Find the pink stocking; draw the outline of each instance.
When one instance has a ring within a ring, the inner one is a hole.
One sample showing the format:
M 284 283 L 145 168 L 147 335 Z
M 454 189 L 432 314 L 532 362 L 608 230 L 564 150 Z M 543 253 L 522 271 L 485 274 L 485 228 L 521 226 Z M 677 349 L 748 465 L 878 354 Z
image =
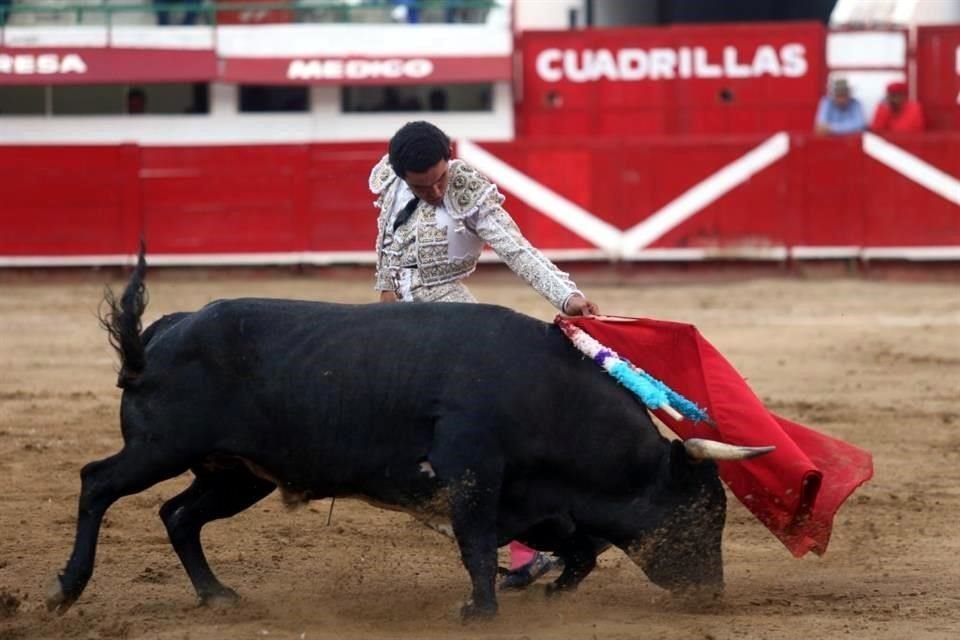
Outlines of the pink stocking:
M 510 570 L 516 570 L 526 565 L 531 562 L 536 554 L 536 551 L 517 541 L 513 541 L 509 543 L 510 559 Z

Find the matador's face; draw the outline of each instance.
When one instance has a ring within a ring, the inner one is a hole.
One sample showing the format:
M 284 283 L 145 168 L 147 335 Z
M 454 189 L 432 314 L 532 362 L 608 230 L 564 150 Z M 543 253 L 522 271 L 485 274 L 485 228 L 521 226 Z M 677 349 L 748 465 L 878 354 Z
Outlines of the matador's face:
M 449 182 L 448 160 L 442 159 L 433 166 L 422 172 L 407 171 L 403 178 L 415 196 L 428 203 L 435 206 L 441 204 Z

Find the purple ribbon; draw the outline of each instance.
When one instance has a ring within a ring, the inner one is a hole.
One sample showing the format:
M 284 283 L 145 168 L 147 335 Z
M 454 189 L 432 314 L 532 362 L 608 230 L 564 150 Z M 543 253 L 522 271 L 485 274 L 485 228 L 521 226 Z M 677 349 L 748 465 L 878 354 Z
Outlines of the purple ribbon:
M 593 359 L 596 363 L 602 367 L 607 359 L 614 356 L 613 352 L 607 349 L 602 349 L 597 352 Z

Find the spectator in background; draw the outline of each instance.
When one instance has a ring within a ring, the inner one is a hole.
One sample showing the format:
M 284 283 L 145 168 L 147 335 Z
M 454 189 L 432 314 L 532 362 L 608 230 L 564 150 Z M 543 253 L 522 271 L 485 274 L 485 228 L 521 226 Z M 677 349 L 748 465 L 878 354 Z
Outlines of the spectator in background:
M 419 111 L 423 110 L 423 105 L 420 98 L 415 95 L 411 95 L 401 102 L 401 111 Z
M 401 111 L 401 101 L 399 93 L 396 88 L 389 86 L 384 89 L 383 98 L 380 105 L 376 110 L 390 112 Z
M 815 126 L 815 133 L 822 135 L 839 135 L 860 133 L 866 129 L 867 125 L 862 105 L 856 98 L 852 97 L 849 85 L 845 79 L 840 78 L 834 81 L 831 87 L 830 95 L 821 98 L 816 115 Z
M 126 98 L 126 112 L 129 114 L 142 114 L 146 113 L 147 100 L 145 92 L 139 88 L 131 88 L 127 91 Z
M 200 16 L 199 6 L 203 3 L 203 0 L 180 0 L 185 4 L 189 5 L 189 7 L 185 7 L 185 11 L 181 23 L 183 25 L 194 25 L 198 24 L 198 19 Z
M 908 88 L 906 82 L 893 82 L 888 85 L 886 99 L 877 106 L 870 130 L 879 133 L 914 133 L 923 131 L 925 126 L 922 108 L 917 101 L 908 99 Z
M 163 26 L 171 25 L 170 16 L 171 11 L 166 5 L 170 2 L 176 1 L 174 0 L 152 0 L 153 4 L 158 5 L 156 9 L 157 23 L 158 25 Z
M 393 0 L 394 8 L 392 15 L 393 19 L 398 22 L 406 22 L 410 24 L 414 24 L 419 23 L 420 0 Z
M 201 13 L 199 9 L 204 0 L 152 0 L 154 4 L 161 5 L 156 9 L 157 20 L 157 24 L 162 26 L 175 25 L 193 25 L 198 24 L 198 19 Z M 182 9 L 183 13 L 175 17 L 176 19 L 171 18 L 171 8 L 176 9 Z M 181 7 L 172 7 L 166 5 L 185 5 Z
M 205 114 L 209 112 L 209 85 L 206 83 L 193 83 L 191 87 L 191 95 L 192 97 L 190 105 L 185 111 L 189 114 Z
M 428 100 L 429 100 L 429 107 L 431 111 L 447 111 L 448 107 L 448 97 L 446 91 L 442 89 L 435 89 L 430 92 Z
M 396 87 L 390 86 L 386 86 L 383 92 L 383 99 L 378 107 L 374 109 L 375 111 L 390 112 L 398 112 L 419 111 L 423 109 L 420 99 L 415 95 L 409 95 L 403 96 L 401 92 Z
M 4 26 L 7 22 L 9 9 L 12 3 L 12 0 L 0 0 L 0 26 Z
M 461 5 L 466 4 L 461 0 L 445 0 L 444 15 L 445 22 L 449 23 L 466 22 L 466 13 L 467 9 Z

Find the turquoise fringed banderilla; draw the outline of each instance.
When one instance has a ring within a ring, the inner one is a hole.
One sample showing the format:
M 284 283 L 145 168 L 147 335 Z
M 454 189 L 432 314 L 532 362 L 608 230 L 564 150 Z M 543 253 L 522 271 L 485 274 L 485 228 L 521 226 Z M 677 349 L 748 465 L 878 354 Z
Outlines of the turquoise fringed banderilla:
M 628 361 L 618 360 L 608 370 L 609 374 L 624 386 L 636 395 L 650 408 L 658 408 L 669 403 L 667 393 L 646 374 L 638 375 Z
M 600 365 L 610 375 L 635 395 L 649 408 L 662 410 L 676 420 L 686 418 L 696 422 L 711 422 L 708 413 L 695 403 L 673 390 L 664 383 L 645 372 L 600 343 L 580 328 L 566 320 L 558 318 L 556 323 L 577 349 Z

